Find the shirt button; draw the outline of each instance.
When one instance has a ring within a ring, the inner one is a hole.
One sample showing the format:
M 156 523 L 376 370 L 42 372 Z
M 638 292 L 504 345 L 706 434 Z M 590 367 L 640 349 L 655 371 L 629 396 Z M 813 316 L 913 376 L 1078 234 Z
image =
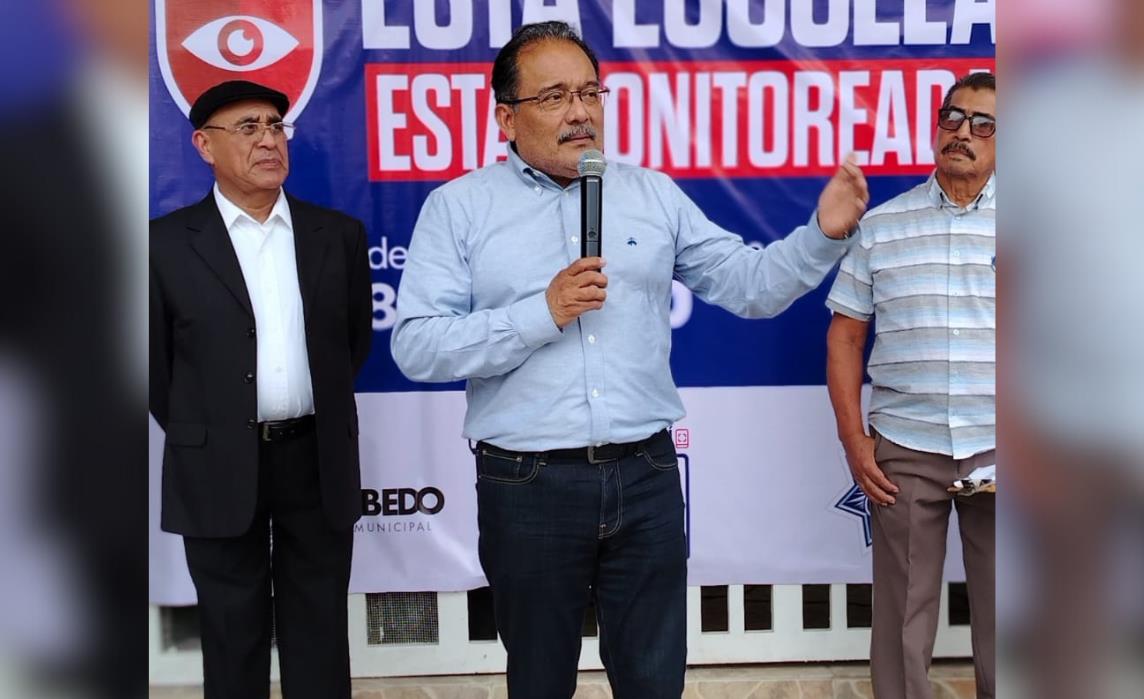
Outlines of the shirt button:
M 960 257 L 960 252 L 959 250 L 955 250 L 952 252 L 952 256 L 956 258 Z
M 578 236 L 571 236 L 570 240 L 574 243 L 578 243 Z
M 252 372 L 247 372 L 243 378 L 244 382 L 248 384 L 253 383 L 255 376 Z
M 588 335 L 588 340 L 590 344 L 595 344 L 596 342 L 596 336 L 594 335 Z
M 255 429 L 257 425 L 257 421 L 254 419 L 249 419 L 246 424 L 247 429 L 251 430 Z
M 953 329 L 952 333 L 953 333 L 954 336 L 959 336 L 960 332 L 960 330 L 958 329 Z
M 247 337 L 252 338 L 256 337 L 256 330 L 254 327 L 250 327 L 247 331 Z
M 535 192 L 540 193 L 541 189 L 541 187 L 539 186 L 535 186 L 534 189 Z
M 598 389 L 593 388 L 591 394 L 593 398 L 599 397 L 599 393 Z

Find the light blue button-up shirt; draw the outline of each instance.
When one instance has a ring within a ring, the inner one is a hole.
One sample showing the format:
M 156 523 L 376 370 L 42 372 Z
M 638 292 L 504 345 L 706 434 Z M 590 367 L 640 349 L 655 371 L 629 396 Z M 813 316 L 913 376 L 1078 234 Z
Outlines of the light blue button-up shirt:
M 602 309 L 585 313 L 561 331 L 551 316 L 544 293 L 554 276 L 580 256 L 580 183 L 564 188 L 528 165 L 510 147 L 509 158 L 449 182 L 429 194 L 416 224 L 398 295 L 398 316 L 390 346 L 397 365 L 412 381 L 467 381 L 466 437 L 514 450 L 537 451 L 640 440 L 665 428 L 685 414 L 670 371 L 671 328 L 669 321 L 672 279 L 678 279 L 702 299 L 746 318 L 771 317 L 819 284 L 850 245 L 824 236 L 813 214 L 808 224 L 761 250 L 745 245 L 741 238 L 713 224 L 667 175 L 651 170 L 612 162 L 603 176 L 603 253 L 608 295 Z

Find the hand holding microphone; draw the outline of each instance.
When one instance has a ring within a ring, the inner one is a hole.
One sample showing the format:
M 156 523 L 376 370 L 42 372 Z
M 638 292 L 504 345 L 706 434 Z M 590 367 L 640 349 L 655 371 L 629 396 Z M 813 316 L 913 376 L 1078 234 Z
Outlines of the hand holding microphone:
M 545 293 L 550 312 L 556 325 L 562 329 L 575 320 L 584 312 L 602 308 L 606 295 L 607 278 L 601 271 L 604 265 L 602 257 L 602 175 L 607 165 L 601 152 L 595 149 L 584 151 L 580 157 L 578 167 L 581 191 L 581 228 L 580 233 L 581 257 L 555 276 Z
M 607 277 L 601 272 L 605 261 L 600 257 L 583 257 L 576 260 L 553 278 L 546 292 L 546 298 L 551 315 L 556 325 L 562 329 L 577 319 L 583 312 L 601 309 L 606 298 Z

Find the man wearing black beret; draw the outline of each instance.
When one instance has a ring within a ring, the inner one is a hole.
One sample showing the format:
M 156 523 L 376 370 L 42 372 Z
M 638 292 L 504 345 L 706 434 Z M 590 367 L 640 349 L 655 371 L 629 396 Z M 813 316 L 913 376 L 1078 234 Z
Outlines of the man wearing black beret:
M 214 172 L 215 185 L 203 200 L 150 222 L 150 412 L 165 431 L 161 528 L 184 536 L 187 560 L 199 601 L 206 699 L 268 697 L 271 635 L 275 630 L 284 698 L 289 699 L 350 699 L 347 600 L 353 527 L 361 512 L 354 378 L 368 355 L 371 333 L 371 302 L 365 229 L 358 220 L 287 196 L 282 187 L 289 169 L 288 140 L 294 127 L 282 121 L 289 105 L 283 93 L 246 81 L 229 81 L 208 89 L 190 110 L 194 147 Z

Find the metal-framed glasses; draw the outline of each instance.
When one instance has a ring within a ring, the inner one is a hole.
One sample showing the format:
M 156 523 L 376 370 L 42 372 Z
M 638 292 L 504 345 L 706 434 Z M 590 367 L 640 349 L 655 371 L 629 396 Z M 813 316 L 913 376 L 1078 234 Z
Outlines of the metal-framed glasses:
M 501 101 L 507 105 L 516 105 L 527 102 L 534 102 L 540 111 L 551 112 L 561 111 L 568 108 L 572 103 L 574 96 L 578 96 L 585 107 L 595 107 L 602 104 L 609 89 L 595 86 L 574 90 L 559 88 L 544 91 L 534 96 Z
M 956 132 L 968 118 L 971 135 L 981 138 L 991 138 L 996 132 L 996 121 L 994 117 L 984 114 L 972 114 L 957 108 L 950 107 L 939 110 L 938 126 L 944 130 Z
M 266 123 L 254 121 L 247 121 L 228 127 L 213 125 L 204 125 L 202 129 L 222 130 L 249 139 L 261 139 L 264 132 L 269 131 L 274 138 L 284 136 L 291 138 L 296 127 L 292 124 L 280 121 Z

